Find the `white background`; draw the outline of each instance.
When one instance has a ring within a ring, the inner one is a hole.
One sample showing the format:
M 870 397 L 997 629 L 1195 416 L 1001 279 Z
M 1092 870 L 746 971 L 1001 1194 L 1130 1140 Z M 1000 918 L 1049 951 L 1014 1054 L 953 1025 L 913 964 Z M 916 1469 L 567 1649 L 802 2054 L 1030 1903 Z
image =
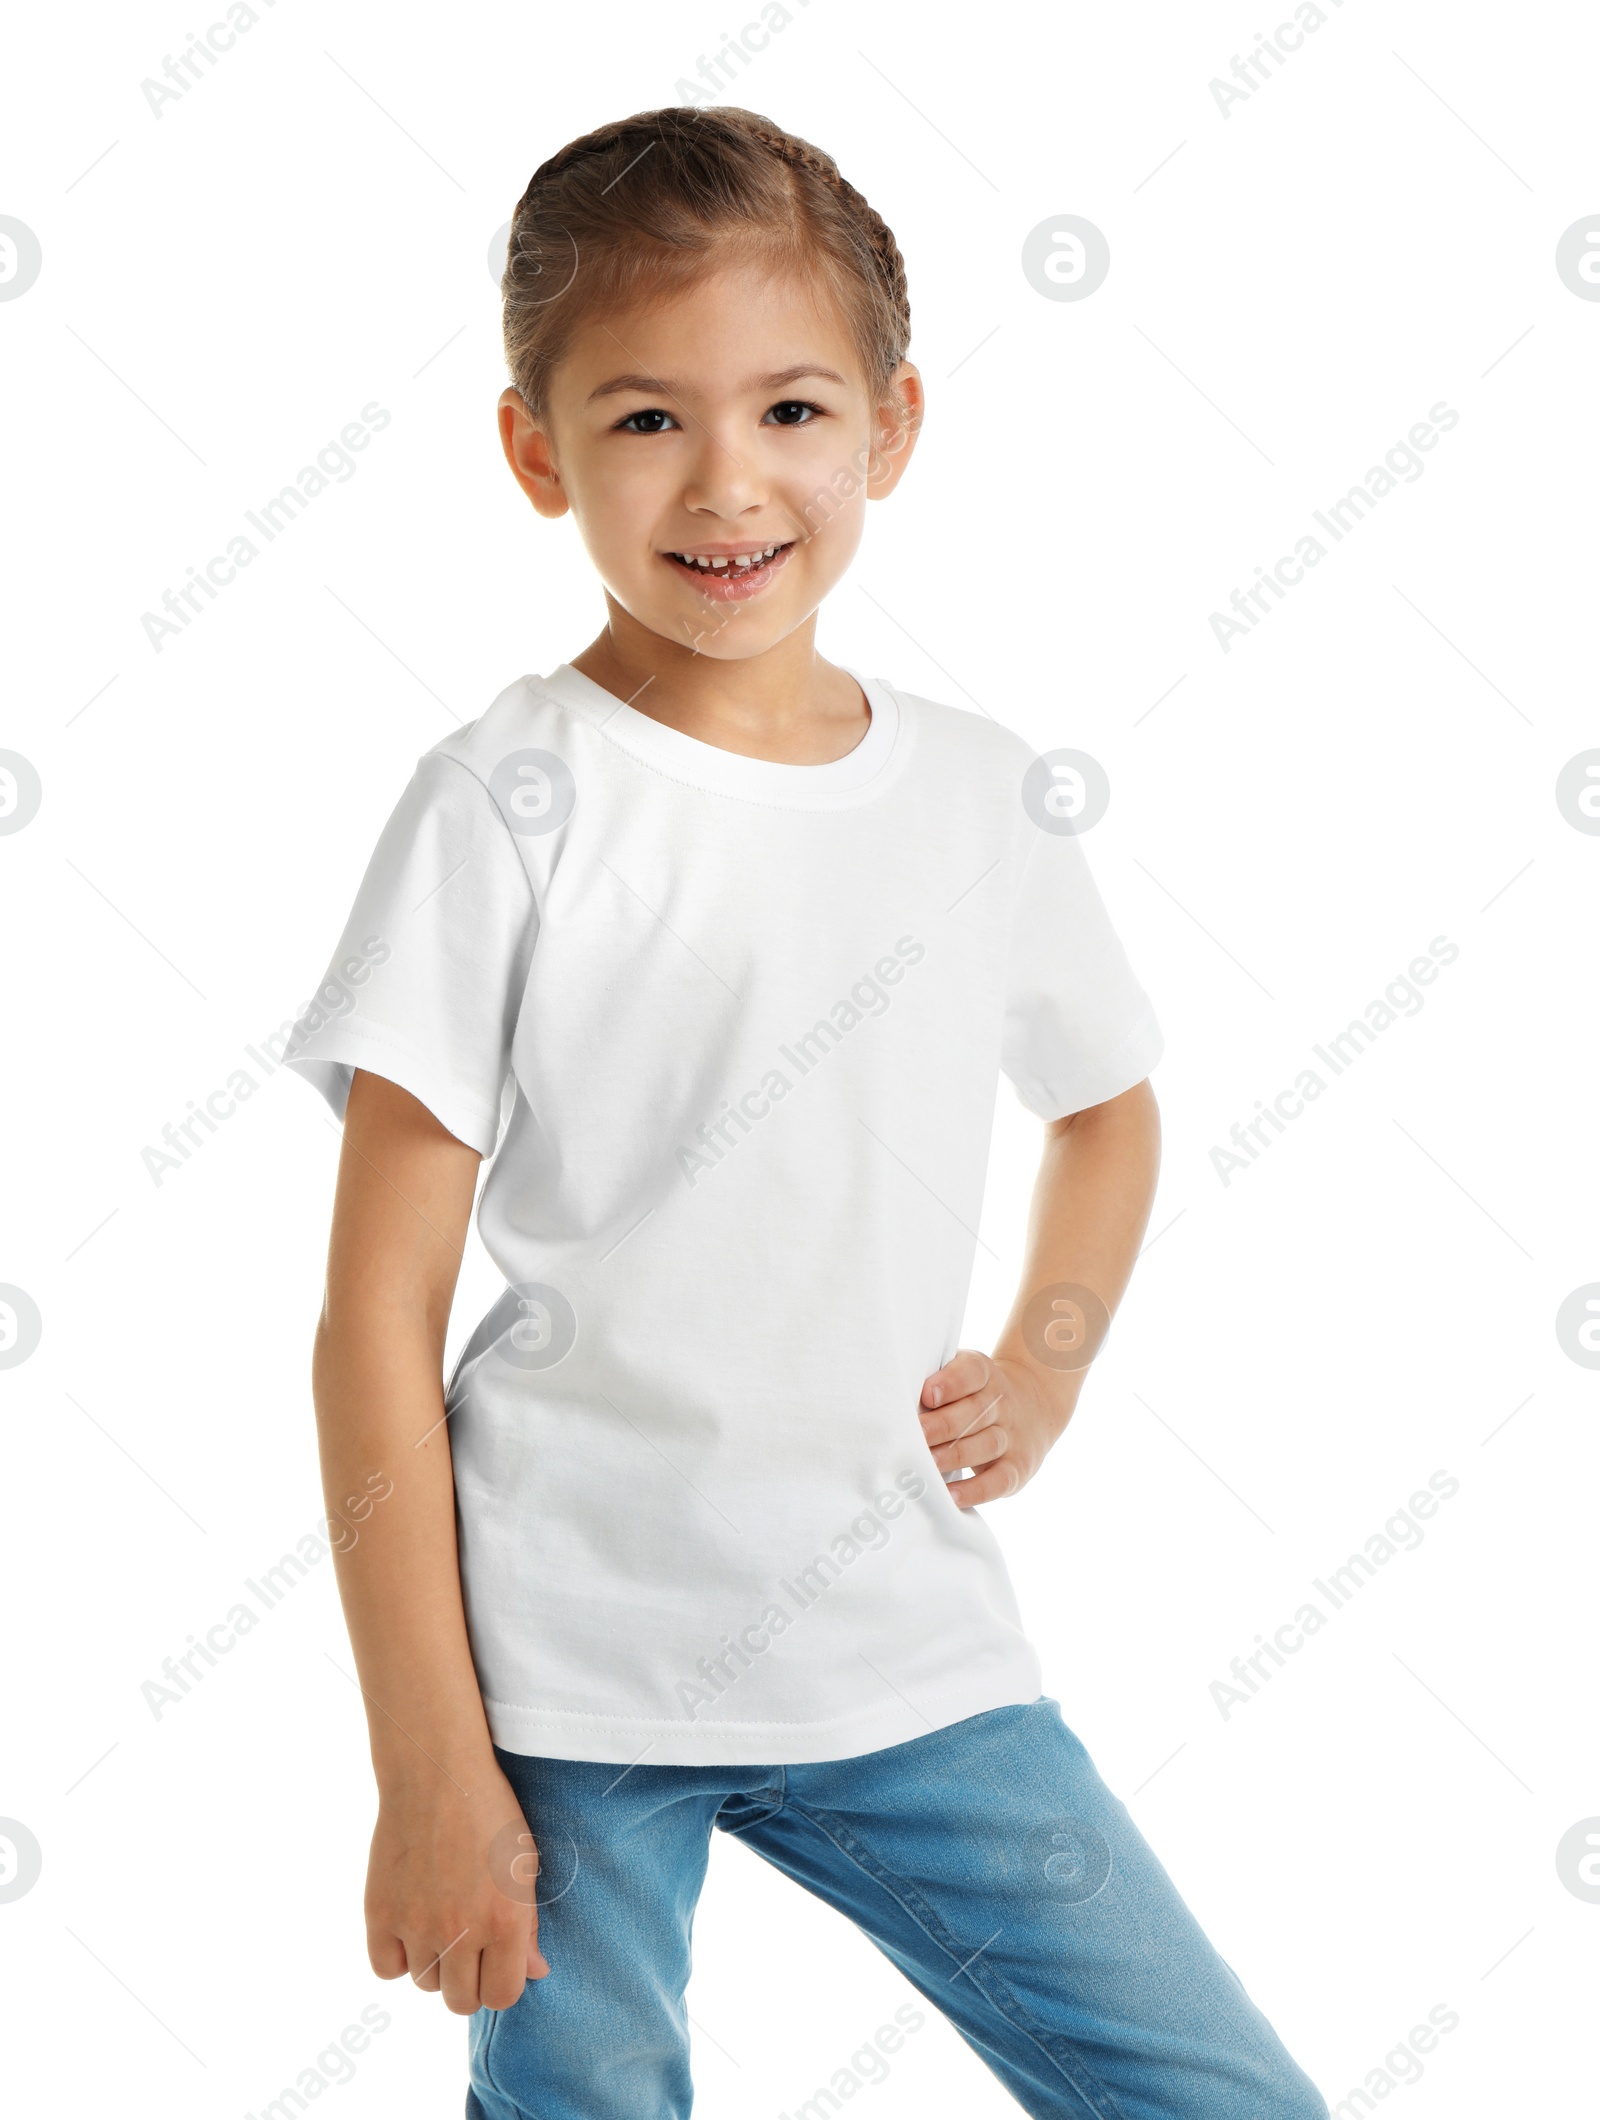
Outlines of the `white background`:
M 1600 1273 L 1592 1103 L 1594 838 L 1556 808 L 1559 768 L 1599 742 L 1593 608 L 1599 312 L 1556 275 L 1557 237 L 1600 206 L 1593 105 L 1600 30 L 1585 7 L 1347 3 L 1226 117 L 1207 88 L 1276 16 L 1235 4 L 911 14 L 882 0 L 788 0 L 793 17 L 727 94 L 828 147 L 899 235 L 931 411 L 917 460 L 821 620 L 825 653 L 1100 759 L 1113 789 L 1089 856 L 1164 1026 L 1165 1167 L 1148 1252 L 1067 1440 L 1027 1494 L 993 1510 L 1053 1692 L 1222 1950 L 1332 2102 L 1442 2002 L 1461 2020 L 1397 2099 L 1418 2117 L 1597 2112 L 1589 2038 L 1600 1914 L 1557 1877 L 1560 1835 L 1600 1810 L 1594 1702 L 1596 1376 L 1557 1345 L 1557 1306 Z M 42 1878 L 0 1911 L 9 2077 L 27 2111 L 226 2116 L 259 2111 L 374 1999 L 394 2018 L 331 2102 L 350 2116 L 459 2112 L 465 2029 L 436 1999 L 371 1977 L 359 1911 L 373 1796 L 331 1565 L 325 1564 L 158 1722 L 139 1690 L 321 1515 L 307 1370 L 338 1140 L 317 1098 L 278 1075 L 158 1188 L 140 1157 L 308 995 L 413 759 L 520 673 L 547 669 L 593 637 L 601 604 L 569 523 L 539 523 L 504 472 L 492 421 L 503 372 L 487 250 L 539 159 L 601 120 L 684 99 L 676 84 L 756 9 L 258 4 L 259 23 L 158 118 L 140 90 L 207 12 L 93 3 L 12 23 L 0 206 L 38 234 L 43 273 L 0 317 L 6 400 L 6 745 L 42 776 L 39 816 L 0 844 L 10 1036 L 3 1281 L 28 1290 L 45 1321 L 38 1352 L 0 1375 L 9 1650 L 1 1811 L 38 1837 Z M 698 2110 L 713 2120 L 787 2112 L 827 2082 L 909 1991 L 869 1945 L 739 1848 L 718 1844 L 695 1939 Z M 1225 1720 L 1207 1689 L 1441 1467 L 1460 1492 L 1297 1657 Z M 338 483 L 157 654 L 140 621 L 373 400 L 393 418 Z M 1324 563 L 1224 654 L 1208 622 L 1441 400 L 1460 421 Z M 1460 950 L 1424 998 L 1227 1185 L 1210 1154 L 1438 935 Z M 987 1344 L 1013 1289 L 1038 1130 L 1004 1088 L 967 1340 Z M 860 2100 L 881 2118 L 1015 2110 L 951 2030 L 930 2022 Z M 1112 271 L 1088 300 L 1043 300 L 1020 270 L 1023 238 L 1065 211 L 1106 232 Z M 457 1339 L 493 1293 L 481 1255 L 463 1280 Z

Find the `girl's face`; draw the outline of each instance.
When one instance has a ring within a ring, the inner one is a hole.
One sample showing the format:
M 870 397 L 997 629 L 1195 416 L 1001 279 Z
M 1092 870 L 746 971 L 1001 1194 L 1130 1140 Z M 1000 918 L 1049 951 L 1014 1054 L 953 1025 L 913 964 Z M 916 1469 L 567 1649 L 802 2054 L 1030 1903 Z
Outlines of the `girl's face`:
M 846 569 L 860 542 L 866 501 L 892 491 L 911 453 L 921 408 L 920 378 L 908 362 L 895 373 L 900 400 L 876 407 L 841 319 L 791 280 L 756 271 L 719 273 L 675 296 L 592 321 L 578 333 L 552 376 L 547 415 L 535 421 L 514 389 L 500 398 L 501 440 L 514 473 L 541 515 L 558 516 L 569 509 L 611 600 L 649 631 L 690 651 L 727 660 L 761 654 L 808 620 Z

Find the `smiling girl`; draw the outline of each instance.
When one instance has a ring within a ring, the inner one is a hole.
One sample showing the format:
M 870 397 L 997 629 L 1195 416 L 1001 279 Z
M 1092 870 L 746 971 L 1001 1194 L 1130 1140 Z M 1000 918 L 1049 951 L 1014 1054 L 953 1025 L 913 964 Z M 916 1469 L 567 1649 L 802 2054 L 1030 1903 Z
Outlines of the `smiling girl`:
M 541 166 L 516 210 L 504 283 L 506 461 L 540 516 L 571 515 L 604 590 L 605 625 L 569 663 L 517 682 L 421 760 L 372 857 L 334 965 L 380 937 L 389 951 L 348 1008 L 301 1038 L 295 1060 L 345 1122 L 314 1385 L 330 1509 L 379 1470 L 394 1492 L 338 1563 L 380 1790 L 366 1901 L 370 1961 L 469 2014 L 473 2120 L 656 2120 L 688 2114 L 688 1941 L 713 1827 L 732 1835 L 857 1923 L 1032 2113 L 1124 2120 L 1306 2120 L 1326 2109 L 1211 1945 L 1048 1695 L 983 1506 L 1018 1492 L 1061 1435 L 1137 1254 L 1156 1178 L 1155 1021 L 1104 913 L 1050 765 L 987 716 L 925 701 L 818 655 L 816 613 L 911 459 L 923 411 L 900 254 L 887 228 L 823 153 L 746 111 L 678 109 L 605 125 Z M 992 1352 L 959 1347 L 999 1073 L 1044 1126 L 1017 1303 Z M 480 1232 L 507 1285 L 442 1382 L 442 1348 L 481 1160 Z

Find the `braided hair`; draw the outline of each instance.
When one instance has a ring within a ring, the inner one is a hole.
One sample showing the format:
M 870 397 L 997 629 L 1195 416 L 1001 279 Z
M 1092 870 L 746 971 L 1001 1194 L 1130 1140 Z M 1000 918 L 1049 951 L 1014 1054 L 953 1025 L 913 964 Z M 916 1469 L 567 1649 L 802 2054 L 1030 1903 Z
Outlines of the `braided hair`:
M 822 281 L 840 311 L 873 394 L 881 397 L 905 354 L 911 332 L 905 265 L 891 230 L 823 150 L 740 108 L 680 106 L 614 120 L 570 142 L 537 168 L 514 212 L 502 285 L 504 349 L 511 380 L 533 413 L 546 411 L 549 377 L 577 331 L 591 316 L 646 294 L 671 296 L 720 266 L 762 265 Z

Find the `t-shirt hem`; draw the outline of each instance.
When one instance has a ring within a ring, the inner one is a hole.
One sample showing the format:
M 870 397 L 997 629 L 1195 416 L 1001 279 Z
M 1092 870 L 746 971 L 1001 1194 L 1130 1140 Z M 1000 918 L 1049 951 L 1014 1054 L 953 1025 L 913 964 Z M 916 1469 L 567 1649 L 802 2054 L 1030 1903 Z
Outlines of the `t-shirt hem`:
M 980 1684 L 969 1676 L 919 1693 L 915 1706 L 898 1697 L 843 1716 L 816 1720 L 723 1722 L 590 1715 L 484 1700 L 492 1740 L 501 1750 L 522 1755 L 640 1765 L 795 1765 L 848 1759 L 903 1743 L 999 1707 L 1030 1705 L 1041 1696 L 1041 1672 L 1030 1650 L 1009 1659 L 1004 1671 L 989 1672 Z

